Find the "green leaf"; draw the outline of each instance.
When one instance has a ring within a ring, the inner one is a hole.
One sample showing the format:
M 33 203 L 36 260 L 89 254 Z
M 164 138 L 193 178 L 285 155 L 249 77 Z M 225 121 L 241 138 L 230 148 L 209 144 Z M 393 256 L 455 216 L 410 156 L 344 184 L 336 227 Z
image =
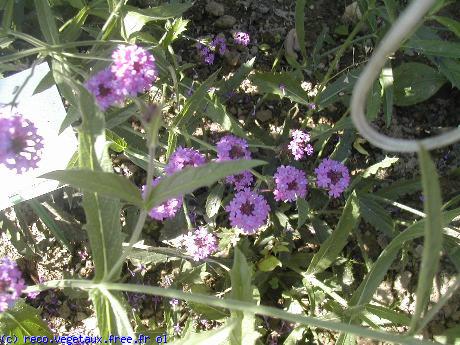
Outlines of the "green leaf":
M 357 68 L 347 71 L 344 76 L 343 74 L 336 80 L 332 83 L 328 85 L 326 89 L 321 92 L 318 96 L 318 104 L 322 109 L 340 100 L 346 98 L 343 96 L 347 96 L 351 95 L 354 86 L 361 72 L 361 68 Z
M 423 40 L 411 39 L 402 46 L 405 48 L 409 48 L 414 49 L 426 55 L 431 56 L 443 57 L 454 58 L 460 58 L 460 43 L 457 43 L 440 40 Z
M 404 63 L 396 68 L 395 67 L 394 74 L 395 79 L 394 88 L 395 104 L 401 106 L 410 106 L 427 100 L 435 94 L 447 80 L 446 78 L 434 69 L 424 64 L 418 63 Z
M 451 31 L 458 37 L 460 38 L 460 22 L 451 18 L 442 16 L 433 16 L 432 18 L 439 22 L 441 24 L 448 28 Z
M 217 215 L 222 202 L 223 193 L 225 188 L 223 184 L 217 184 L 209 193 L 206 202 L 206 215 L 210 218 L 212 218 Z
M 64 246 L 70 250 L 72 250 L 72 246 L 71 246 L 66 234 L 58 225 L 50 215 L 48 211 L 40 203 L 33 199 L 27 202 L 32 209 L 40 218 L 50 231 Z
M 237 136 L 245 138 L 247 137 L 246 133 L 239 122 L 231 115 L 227 111 L 225 106 L 221 104 L 217 98 L 213 101 L 209 101 L 207 104 L 206 110 L 203 115 L 205 115 L 214 122 L 219 124 L 224 130 L 228 131 Z
M 140 31 L 144 25 L 151 21 L 160 20 L 164 20 L 175 17 L 181 16 L 185 11 L 191 7 L 192 3 L 190 2 L 183 3 L 165 4 L 151 8 L 146 8 L 140 9 L 135 7 L 129 6 L 125 6 L 126 13 L 123 19 L 123 23 L 125 27 L 125 31 L 128 38 L 134 33 Z
M 150 209 L 155 206 L 160 204 L 170 198 L 185 194 L 191 192 L 196 189 L 201 187 L 208 186 L 221 179 L 227 176 L 235 174 L 241 171 L 249 169 L 259 165 L 265 164 L 265 162 L 257 160 L 237 160 L 229 162 L 211 162 L 196 168 L 188 167 L 181 171 L 169 176 L 163 177 L 157 186 L 154 187 L 152 192 L 146 200 L 146 208 Z
M 197 345 L 208 344 L 221 345 L 225 343 L 229 338 L 231 333 L 235 327 L 236 323 L 229 322 L 225 325 L 221 327 L 212 330 L 198 333 L 190 335 L 188 334 L 182 339 L 169 343 L 172 345 Z
M 347 239 L 351 231 L 357 226 L 359 217 L 358 206 L 355 193 L 353 192 L 348 198 L 336 229 L 326 241 L 322 243 L 318 252 L 314 256 L 307 270 L 307 274 L 316 274 L 321 272 L 328 268 L 337 258 L 347 243 Z
M 382 281 L 391 265 L 396 258 L 398 253 L 407 242 L 423 236 L 425 224 L 425 218 L 419 221 L 414 223 L 401 233 L 396 236 L 384 249 L 372 266 L 371 270 L 367 274 L 353 295 L 349 303 L 349 306 L 363 305 L 369 303 L 371 300 L 373 295 Z M 459 209 L 457 209 L 443 213 L 444 223 L 448 223 L 458 215 Z
M 369 95 L 366 107 L 366 117 L 367 117 L 369 121 L 375 120 L 379 114 L 382 103 L 382 88 L 380 83 L 378 79 L 374 83 Z
M 295 13 L 295 25 L 297 40 L 299 44 L 301 52 L 305 63 L 307 58 L 305 40 L 305 26 L 304 28 L 305 22 L 305 7 L 308 1 L 304 0 L 296 0 Z
M 118 153 L 122 153 L 123 152 L 127 149 L 128 145 L 125 139 L 119 136 L 115 133 L 109 130 L 106 130 L 106 139 L 111 143 L 109 147 L 112 150 Z
M 390 157 L 386 156 L 383 160 L 373 165 L 368 168 L 362 173 L 362 177 L 366 178 L 376 174 L 380 169 L 384 169 L 390 167 L 397 162 L 398 162 L 399 158 L 397 157 Z
M 180 37 L 181 33 L 187 30 L 187 26 L 189 22 L 189 20 L 185 20 L 181 18 L 177 18 L 172 22 L 167 22 L 165 26 L 166 31 L 162 38 L 161 37 L 160 44 L 165 48 L 170 45 L 173 41 Z
M 189 303 L 190 308 L 191 308 L 198 314 L 202 315 L 202 317 L 208 320 L 221 320 L 229 316 L 229 314 L 227 310 L 210 306 L 205 304 L 200 304 L 191 302 L 193 303 Z M 211 289 L 203 284 L 193 284 L 190 289 L 192 293 L 209 293 Z
M 394 96 L 394 81 L 393 70 L 390 62 L 388 62 L 382 70 L 379 80 L 381 85 L 381 90 L 383 98 L 383 104 L 385 119 L 387 127 L 390 125 L 392 117 L 393 112 Z
M 306 222 L 308 218 L 308 214 L 309 206 L 307 201 L 303 198 L 298 198 L 296 201 L 298 212 L 298 221 L 297 228 L 300 228 Z
M 21 229 L 16 226 L 16 224 L 11 221 L 2 213 L 0 213 L 0 222 L 1 228 L 0 226 L 1 231 L 5 234 L 7 238 L 18 252 L 20 254 L 25 257 L 32 259 L 35 257 L 35 254 L 27 242 L 28 242 L 25 237 L 21 231 Z
M 241 301 L 250 302 L 254 302 L 252 280 L 252 268 L 247 261 L 243 253 L 236 246 L 234 254 L 234 260 L 232 269 L 230 273 L 232 290 L 230 298 Z M 236 326 L 232 331 L 229 340 L 229 345 L 254 345 L 260 334 L 255 329 L 255 316 L 252 312 L 232 311 L 228 323 L 236 322 Z
M 42 79 L 34 90 L 33 95 L 44 91 L 55 85 L 55 83 L 52 71 L 49 71 Z
M 91 8 L 90 6 L 84 6 L 75 16 L 68 21 L 61 27 L 59 31 L 61 32 L 63 42 L 71 42 L 77 40 L 80 35 L 82 31 L 82 27 L 86 20 L 90 12 Z
M 209 89 L 213 84 L 216 79 L 218 74 L 221 70 L 218 70 L 209 77 L 200 86 L 186 102 L 183 108 L 174 120 L 173 127 L 178 126 L 187 120 L 196 111 L 203 106 L 206 100 L 205 99 Z
M 415 311 L 411 321 L 410 332 L 415 332 L 419 322 L 428 305 L 434 278 L 438 270 L 441 253 L 443 236 L 442 203 L 441 192 L 436 168 L 427 151 L 421 146 L 418 153 L 420 164 L 424 197 L 424 208 L 426 216 L 421 268 L 420 269 L 416 294 L 416 302 Z
M 34 0 L 35 6 L 37 12 L 37 16 L 41 31 L 46 41 L 51 44 L 59 44 L 59 36 L 58 31 L 55 20 L 55 17 L 52 12 L 48 0 Z
M 108 339 L 111 334 L 122 336 L 131 336 L 134 340 L 135 336 L 125 308 L 123 307 L 124 302 L 119 292 L 111 292 L 104 288 L 96 288 L 90 290 L 89 294 L 95 308 L 98 322 L 98 327 L 100 332 L 100 336 L 104 339 Z
M 338 332 L 343 332 L 366 338 L 380 340 L 383 342 L 395 343 L 403 345 L 434 345 L 431 341 L 423 340 L 409 336 L 374 330 L 368 327 L 363 327 L 343 322 L 335 321 L 336 317 L 332 320 L 290 313 L 279 308 L 262 305 L 258 305 L 253 302 L 248 302 L 234 298 L 224 299 L 213 296 L 187 293 L 173 288 L 163 288 L 137 284 L 131 284 L 111 283 L 107 282 L 102 285 L 110 290 L 121 291 L 128 291 L 161 296 L 169 298 L 177 298 L 189 302 L 204 304 L 220 308 L 225 308 L 242 313 L 264 315 L 276 319 L 280 319 L 314 328 L 320 328 Z M 102 284 L 96 284 L 90 281 L 83 281 L 72 281 L 73 287 L 82 287 L 86 289 L 99 286 Z M 232 280 L 232 292 L 235 285 L 239 291 L 241 290 L 236 284 L 242 281 L 239 278 Z M 237 266 L 242 267 L 248 264 L 246 260 Z M 243 325 L 252 326 L 252 322 L 243 323 Z M 253 344 L 250 342 L 243 344 Z M 248 332 L 242 334 L 248 335 Z M 58 283 L 54 286 L 59 286 Z
M 277 95 L 282 98 L 286 97 L 293 101 L 301 104 L 308 105 L 308 94 L 302 89 L 298 80 L 294 79 L 293 74 L 288 72 L 277 73 L 267 72 L 259 72 L 251 76 L 251 79 L 261 92 Z M 282 88 L 279 86 L 285 86 Z
M 373 196 L 366 193 L 358 193 L 359 208 L 360 214 L 364 220 L 373 226 L 378 230 L 389 237 L 393 237 L 394 229 L 394 223 L 391 217 L 387 211 L 378 203 L 371 197 Z
M 53 335 L 47 324 L 42 319 L 38 310 L 26 304 L 24 300 L 19 300 L 12 309 L 8 309 L 7 311 L 0 313 L 0 334 L 14 337 L 18 337 L 14 343 L 24 344 L 23 337 L 26 336 L 44 336 L 52 339 Z
M 219 88 L 218 95 L 222 98 L 227 97 L 230 92 L 238 88 L 241 84 L 248 76 L 252 69 L 255 61 L 255 57 L 241 65 L 235 73 L 227 80 L 221 80 L 218 84 L 218 90 Z
M 59 181 L 87 191 L 101 194 L 125 200 L 135 205 L 142 207 L 143 201 L 139 189 L 126 178 L 116 174 L 100 171 L 95 171 L 80 169 L 73 170 L 59 170 L 47 173 L 41 176 L 40 177 Z
M 283 345 L 296 345 L 302 340 L 304 331 L 305 331 L 305 327 L 296 327 L 295 329 L 291 331 L 291 332 L 283 343 Z
M 258 267 L 260 271 L 264 272 L 268 272 L 272 271 L 277 267 L 282 267 L 282 265 L 281 261 L 274 256 L 273 255 L 269 255 L 258 262 Z

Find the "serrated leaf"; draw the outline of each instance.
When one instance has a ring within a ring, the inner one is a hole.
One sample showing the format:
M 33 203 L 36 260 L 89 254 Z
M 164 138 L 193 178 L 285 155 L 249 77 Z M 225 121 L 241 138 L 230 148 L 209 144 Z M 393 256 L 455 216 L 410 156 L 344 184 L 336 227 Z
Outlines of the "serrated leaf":
M 155 206 L 172 197 L 176 197 L 190 192 L 201 187 L 208 186 L 221 179 L 227 176 L 235 174 L 241 171 L 246 170 L 259 165 L 265 164 L 265 162 L 257 160 L 237 160 L 229 162 L 211 162 L 196 168 L 188 167 L 181 171 L 169 176 L 163 177 L 159 183 L 153 188 L 152 192 L 146 201 L 146 208 L 150 209 Z
M 356 199 L 356 194 L 353 192 L 348 198 L 336 229 L 334 230 L 332 234 L 326 241 L 322 243 L 318 252 L 314 256 L 307 270 L 307 274 L 316 274 L 321 272 L 331 266 L 333 262 L 337 259 L 340 253 L 347 244 L 347 239 L 352 230 L 357 226 L 359 217 L 359 210 L 358 203 Z
M 79 169 L 74 170 L 59 170 L 47 173 L 41 176 L 40 177 L 59 181 L 87 191 L 91 191 L 97 193 L 122 199 L 127 201 L 142 208 L 143 202 L 139 189 L 126 178 L 113 173 L 104 172 Z
M 393 70 L 395 79 L 394 86 L 394 100 L 396 105 L 403 106 L 410 106 L 427 100 L 435 94 L 447 80 L 444 76 L 431 67 L 420 63 L 404 63 Z
M 366 222 L 372 225 L 378 230 L 389 237 L 393 237 L 394 229 L 394 223 L 391 217 L 387 211 L 378 203 L 373 199 L 371 195 L 364 193 L 358 193 L 359 207 L 360 214 Z
M 141 9 L 131 6 L 125 6 L 126 13 L 123 19 L 124 28 L 128 39 L 133 33 L 140 31 L 144 25 L 151 21 L 160 20 L 164 20 L 175 17 L 181 16 L 185 11 L 191 7 L 192 3 L 190 2 L 183 3 L 165 4 L 151 8 L 145 8 Z
M 189 20 L 185 20 L 181 18 L 177 18 L 172 22 L 168 22 L 165 27 L 166 31 L 162 38 L 161 37 L 160 44 L 165 48 L 178 38 L 179 38 L 181 33 L 187 30 L 187 26 L 189 22 Z
M 224 190 L 224 185 L 220 184 L 217 184 L 209 193 L 206 203 L 206 213 L 209 218 L 213 218 L 217 214 L 222 203 L 222 199 Z

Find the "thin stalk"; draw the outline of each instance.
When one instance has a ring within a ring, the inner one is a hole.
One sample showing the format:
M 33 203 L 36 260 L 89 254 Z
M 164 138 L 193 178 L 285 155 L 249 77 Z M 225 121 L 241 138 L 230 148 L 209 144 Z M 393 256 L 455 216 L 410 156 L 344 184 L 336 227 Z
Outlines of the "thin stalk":
M 399 335 L 387 332 L 377 331 L 367 328 L 355 325 L 351 325 L 341 322 L 333 322 L 313 317 L 289 313 L 281 309 L 265 306 L 228 298 L 224 299 L 220 299 L 216 297 L 197 293 L 187 293 L 177 289 L 155 287 L 142 285 L 114 283 L 108 282 L 95 283 L 91 281 L 77 280 L 57 280 L 47 282 L 27 288 L 25 293 L 46 290 L 44 289 L 70 287 L 72 288 L 93 289 L 136 292 L 140 293 L 156 295 L 168 298 L 177 298 L 186 301 L 221 308 L 268 316 L 276 319 L 280 319 L 317 328 L 327 329 L 332 331 L 341 332 L 378 340 L 407 345 L 433 345 L 433 342 L 414 338 L 415 337 Z
M 141 209 L 138 219 L 128 245 L 110 271 L 105 281 L 109 281 L 114 278 L 117 271 L 123 264 L 128 255 L 130 254 L 133 248 L 134 244 L 138 242 L 140 235 L 146 220 L 149 210 L 145 209 Z M 153 160 L 155 153 L 156 147 L 154 143 L 149 143 L 149 156 L 146 182 L 145 197 L 149 196 L 153 188 L 152 184 L 154 168 L 153 164 Z

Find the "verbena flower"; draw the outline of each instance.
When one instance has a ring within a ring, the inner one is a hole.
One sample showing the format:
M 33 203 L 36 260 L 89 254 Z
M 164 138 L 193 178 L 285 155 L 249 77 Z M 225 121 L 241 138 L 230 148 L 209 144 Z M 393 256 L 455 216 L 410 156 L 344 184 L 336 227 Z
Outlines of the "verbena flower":
M 251 159 L 251 154 L 248 148 L 248 144 L 246 140 L 237 137 L 232 135 L 226 135 L 219 140 L 216 145 L 217 149 L 217 153 L 218 161 L 223 161 L 239 159 Z
M 116 79 L 114 74 L 108 68 L 97 73 L 88 80 L 85 84 L 86 87 L 94 96 L 100 109 L 104 111 L 111 106 L 119 104 L 123 101 L 124 96 L 120 94 L 119 89 L 119 81 Z
M 111 69 L 119 83 L 119 92 L 126 96 L 135 96 L 139 93 L 148 90 L 157 77 L 156 65 L 154 56 L 149 52 L 143 48 L 136 45 L 119 45 L 117 50 L 114 51 L 112 55 L 113 63 Z
M 187 253 L 192 256 L 195 261 L 203 260 L 211 255 L 217 251 L 217 240 L 215 236 L 207 231 L 205 227 L 200 227 L 193 232 L 189 232 L 185 239 L 184 244 L 186 248 Z
M 195 149 L 179 147 L 170 157 L 169 161 L 165 168 L 165 172 L 169 175 L 171 175 L 178 171 L 180 171 L 188 166 L 197 167 L 201 165 L 205 164 L 206 160 L 205 156 Z
M 250 43 L 250 37 L 248 33 L 244 32 L 236 32 L 233 34 L 234 42 L 239 45 L 246 46 Z
M 304 172 L 291 166 L 280 166 L 274 176 L 276 187 L 274 191 L 275 200 L 280 201 L 294 201 L 298 198 L 303 198 L 306 196 L 307 188 L 307 180 L 306 176 Z
M 205 64 L 211 65 L 214 63 L 215 55 L 208 47 L 200 43 L 197 43 L 196 46 L 197 50 L 198 48 L 198 53 L 200 57 Z
M 267 218 L 270 208 L 264 197 L 252 191 L 248 188 L 247 188 L 237 193 L 234 198 L 226 208 L 226 211 L 229 212 L 229 218 L 232 226 L 242 230 L 246 234 L 253 234 L 262 226 L 266 224 Z
M 4 258 L 0 260 L 0 312 L 4 312 L 9 308 L 13 307 L 16 301 L 20 296 L 22 292 L 25 288 L 25 283 L 21 272 L 18 267 L 16 263 L 8 258 Z
M 295 160 L 301 160 L 307 155 L 309 156 L 313 154 L 313 148 L 311 144 L 309 144 L 310 140 L 310 135 L 304 131 L 298 130 L 294 130 L 291 134 L 292 139 L 288 146 L 291 151 L 293 155 Z
M 212 50 L 219 53 L 219 55 L 223 56 L 227 50 L 227 46 L 226 43 L 225 38 L 220 36 L 216 36 L 213 40 L 210 45 Z
M 43 138 L 38 134 L 38 130 L 32 122 L 16 112 L 9 114 L 4 110 L 0 109 L 0 163 L 9 169 L 14 170 L 20 174 L 30 169 L 36 169 L 40 160 L 43 147 Z
M 178 210 L 182 207 L 182 195 L 174 198 L 169 199 L 161 204 L 152 208 L 149 212 L 149 216 L 154 219 L 160 221 L 173 218 L 176 214 Z M 152 185 L 155 186 L 160 182 L 161 178 L 157 178 L 152 181 Z M 146 187 L 145 184 L 142 188 L 142 190 L 145 194 Z
M 348 168 L 340 162 L 327 158 L 321 162 L 321 163 L 315 170 L 316 175 L 317 179 L 317 183 L 318 187 L 324 188 L 328 191 L 330 196 L 335 198 L 339 197 L 348 186 L 350 182 L 350 178 Z
M 251 186 L 253 182 L 253 176 L 251 172 L 246 170 L 239 174 L 231 175 L 232 176 L 227 176 L 226 181 L 227 183 L 232 184 L 237 191 L 240 191 L 246 188 Z

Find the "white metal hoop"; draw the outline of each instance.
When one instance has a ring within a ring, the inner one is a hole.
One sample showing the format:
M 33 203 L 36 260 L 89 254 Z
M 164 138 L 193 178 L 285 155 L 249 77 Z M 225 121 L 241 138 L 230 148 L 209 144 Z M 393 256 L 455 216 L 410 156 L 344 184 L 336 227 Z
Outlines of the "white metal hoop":
M 423 18 L 426 13 L 432 8 L 436 0 L 414 0 L 401 15 L 380 43 L 359 78 L 354 88 L 351 100 L 351 112 L 352 120 L 362 136 L 376 146 L 388 151 L 395 152 L 418 152 L 420 145 L 430 150 L 452 144 L 460 139 L 460 128 L 443 134 L 421 140 L 410 140 L 393 138 L 380 133 L 370 126 L 365 116 L 365 107 L 367 96 L 375 81 L 379 75 L 387 59 L 393 52 L 397 50 L 406 37 L 413 31 Z

